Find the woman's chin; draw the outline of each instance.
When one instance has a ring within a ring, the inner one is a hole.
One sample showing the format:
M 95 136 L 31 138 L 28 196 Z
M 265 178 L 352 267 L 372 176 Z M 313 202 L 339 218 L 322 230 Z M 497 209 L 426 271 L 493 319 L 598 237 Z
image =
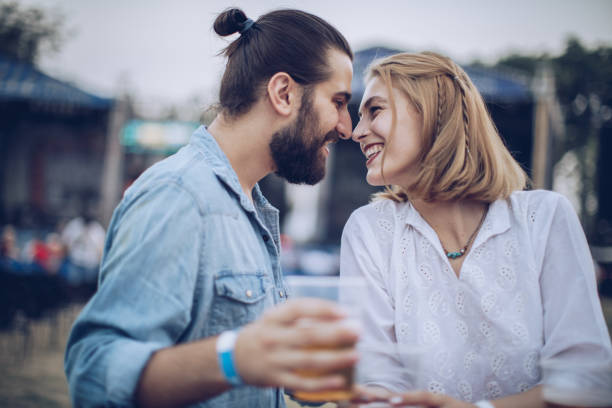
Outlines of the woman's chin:
M 366 181 L 369 185 L 374 186 L 383 186 L 385 185 L 382 179 L 379 174 L 370 174 L 370 172 L 369 171 L 366 177 Z

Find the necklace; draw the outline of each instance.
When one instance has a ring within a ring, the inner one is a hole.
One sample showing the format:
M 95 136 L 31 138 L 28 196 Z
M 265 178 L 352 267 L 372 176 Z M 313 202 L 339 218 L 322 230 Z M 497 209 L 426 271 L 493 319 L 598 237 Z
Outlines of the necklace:
M 468 247 L 469 247 L 476 235 L 483 223 L 487 213 L 487 209 L 485 209 L 478 225 L 469 238 L 467 242 L 464 247 L 459 250 L 454 252 L 450 252 L 442 246 L 445 253 L 448 258 L 453 260 L 457 258 L 462 257 L 466 252 Z

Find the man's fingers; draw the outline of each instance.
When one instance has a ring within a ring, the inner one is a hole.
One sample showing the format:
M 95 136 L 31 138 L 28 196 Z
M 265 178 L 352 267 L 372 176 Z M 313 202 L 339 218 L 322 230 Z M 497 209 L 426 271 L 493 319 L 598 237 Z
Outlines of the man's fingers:
M 346 314 L 336 303 L 320 299 L 310 298 L 300 298 L 291 300 L 268 311 L 263 315 L 262 319 L 267 322 L 283 325 L 292 324 L 297 320 L 303 318 L 307 318 L 329 320 L 335 320 L 345 318 Z
M 302 298 L 290 301 L 283 305 L 276 307 L 265 313 L 261 321 L 262 325 L 266 327 L 266 331 L 270 332 L 274 331 L 274 338 L 271 345 L 285 348 L 341 347 L 353 345 L 358 341 L 359 331 L 355 324 L 351 324 L 346 314 L 336 303 L 319 299 Z
M 330 378 L 341 377 L 337 372 L 354 366 L 358 359 L 358 354 L 354 347 L 359 337 L 358 329 L 347 323 L 346 314 L 335 303 L 318 299 L 298 299 L 272 309 L 257 321 L 244 327 L 239 333 L 235 347 L 236 366 L 245 380 L 253 385 L 282 386 L 299 389 L 323 387 L 337 387 Z M 325 373 L 325 377 L 302 377 L 298 371 L 307 371 Z M 257 358 L 257 367 L 252 363 L 254 354 Z M 292 383 L 294 377 L 298 377 L 302 380 Z M 279 383 L 281 377 L 290 378 Z M 331 386 L 326 381 L 332 381 Z
M 309 320 L 297 322 L 294 326 L 282 331 L 281 338 L 277 339 L 289 347 L 306 348 L 313 348 L 322 347 L 331 348 L 336 347 L 340 348 L 345 347 L 352 346 L 359 340 L 359 331 L 347 321 L 318 321 Z
M 326 349 L 314 350 L 295 349 L 277 353 L 275 357 L 276 363 L 286 369 L 298 372 L 302 371 L 324 373 L 329 373 L 345 369 L 349 369 L 355 365 L 358 360 L 358 354 L 356 350 L 352 349 Z
M 315 377 L 305 377 L 293 372 L 285 372 L 279 380 L 281 386 L 287 389 L 295 391 L 308 391 L 313 392 L 313 391 L 336 390 L 347 387 L 346 379 L 342 376 L 338 374 Z

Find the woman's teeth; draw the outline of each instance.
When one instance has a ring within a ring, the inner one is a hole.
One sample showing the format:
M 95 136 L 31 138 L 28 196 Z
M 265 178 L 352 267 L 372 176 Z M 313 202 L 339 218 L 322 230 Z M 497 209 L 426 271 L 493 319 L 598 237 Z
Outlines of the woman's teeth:
M 383 150 L 383 145 L 381 144 L 377 144 L 367 148 L 364 153 L 367 159 L 371 158 L 374 154 L 378 153 Z

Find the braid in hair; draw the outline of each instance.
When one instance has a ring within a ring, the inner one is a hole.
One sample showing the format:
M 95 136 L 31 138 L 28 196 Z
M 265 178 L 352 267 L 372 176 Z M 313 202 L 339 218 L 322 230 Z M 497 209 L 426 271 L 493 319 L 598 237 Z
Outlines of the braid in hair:
M 460 77 L 458 75 L 454 75 L 453 78 L 454 81 L 457 85 L 460 91 L 461 95 L 462 112 L 464 128 L 464 133 L 466 149 L 468 156 L 470 152 L 468 140 L 468 136 L 469 122 L 467 105 L 464 84 Z
M 445 98 L 445 93 L 442 86 L 442 79 L 439 75 L 435 77 L 436 81 L 437 89 L 437 115 L 435 129 L 435 136 L 437 137 L 441 131 L 442 115 L 443 107 L 446 103 Z

